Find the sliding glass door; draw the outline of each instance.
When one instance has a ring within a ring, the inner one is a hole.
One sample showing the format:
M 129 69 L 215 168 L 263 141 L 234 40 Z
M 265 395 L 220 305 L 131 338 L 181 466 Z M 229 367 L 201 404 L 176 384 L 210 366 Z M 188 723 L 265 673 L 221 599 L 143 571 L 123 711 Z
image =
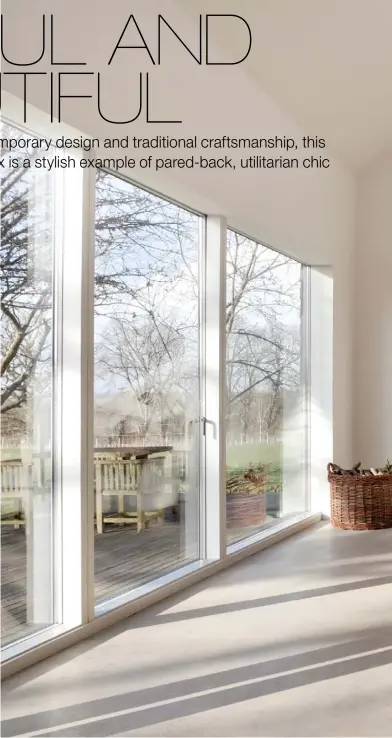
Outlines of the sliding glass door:
M 94 420 L 95 574 L 95 600 L 98 604 L 130 591 L 199 558 L 200 480 L 199 472 L 200 404 L 200 289 L 199 272 L 202 218 L 109 173 L 99 171 L 96 184 L 95 229 L 95 397 Z
M 1 602 L 2 644 L 6 645 L 41 630 L 54 622 L 53 577 L 54 573 L 52 535 L 54 484 L 52 471 L 53 455 L 52 415 L 54 392 L 53 365 L 54 356 L 53 319 L 55 212 L 55 178 L 53 174 L 34 168 L 34 159 L 42 153 L 37 149 L 15 148 L 12 153 L 13 166 L 1 170 L 1 407 Z M 2 136 L 18 138 L 24 134 L 15 127 L 2 123 Z
M 105 170 L 87 171 L 76 163 L 80 152 L 74 151 L 75 168 L 51 171 L 35 165 L 40 149 L 29 150 L 25 144 L 11 153 L 14 164 L 2 172 L 1 255 L 2 276 L 1 351 L 2 392 L 1 467 L 2 637 L 7 659 L 49 637 L 92 621 L 95 617 L 200 568 L 213 565 L 260 535 L 302 515 L 308 510 L 308 267 L 228 228 L 222 216 L 201 216 Z M 23 141 L 23 130 L 3 124 L 3 147 L 10 137 Z
M 305 328 L 307 319 L 306 302 L 306 269 L 300 263 L 238 233 L 229 230 L 227 243 L 226 280 L 226 502 L 227 543 L 230 544 L 276 525 L 283 518 L 302 513 L 307 509 L 307 340 Z

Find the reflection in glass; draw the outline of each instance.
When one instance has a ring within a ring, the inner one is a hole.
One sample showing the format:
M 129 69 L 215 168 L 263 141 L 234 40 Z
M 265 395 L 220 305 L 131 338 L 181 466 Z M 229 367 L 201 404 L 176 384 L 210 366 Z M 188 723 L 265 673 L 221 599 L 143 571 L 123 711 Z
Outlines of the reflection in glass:
M 96 192 L 95 327 L 95 592 L 97 604 L 123 593 L 199 558 L 199 459 L 197 420 L 200 416 L 199 365 L 199 238 L 200 218 L 111 174 L 99 171 Z
M 302 284 L 302 265 L 230 230 L 229 230 L 227 252 L 227 298 L 226 319 L 227 341 L 226 366 L 227 389 L 226 448 L 227 464 L 226 503 L 227 544 L 236 542 L 276 523 L 277 519 L 305 511 L 307 505 L 305 475 L 306 443 L 306 419 L 301 364 L 302 345 L 301 332 Z
M 1 170 L 1 370 L 2 378 L 1 401 L 1 535 L 2 573 L 1 594 L 2 644 L 6 645 L 53 623 L 52 486 L 52 341 L 53 315 L 52 311 L 54 216 L 54 174 L 27 165 L 43 152 L 13 149 L 12 156 L 18 167 Z M 2 136 L 20 138 L 21 132 L 2 124 Z

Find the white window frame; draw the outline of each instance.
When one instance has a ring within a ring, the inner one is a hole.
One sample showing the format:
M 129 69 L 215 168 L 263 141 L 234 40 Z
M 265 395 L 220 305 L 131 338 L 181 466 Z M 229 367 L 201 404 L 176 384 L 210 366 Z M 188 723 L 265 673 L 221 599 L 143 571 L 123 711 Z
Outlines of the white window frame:
M 63 207 L 64 211 L 62 252 L 63 256 L 62 308 L 63 312 L 60 331 L 62 342 L 61 369 L 61 426 L 59 456 L 61 456 L 62 492 L 61 522 L 62 538 L 62 623 L 68 629 L 89 622 L 94 616 L 94 479 L 93 458 L 94 448 L 93 425 L 94 387 L 93 379 L 94 345 L 94 197 L 95 177 L 87 170 L 78 169 L 68 172 L 65 178 Z
M 207 216 L 205 251 L 204 259 L 205 305 L 204 335 L 205 345 L 204 363 L 205 371 L 205 442 L 205 503 L 204 534 L 205 558 L 209 561 L 224 559 L 226 555 L 226 434 L 225 430 L 226 380 L 226 271 L 227 225 L 226 219 L 220 216 Z

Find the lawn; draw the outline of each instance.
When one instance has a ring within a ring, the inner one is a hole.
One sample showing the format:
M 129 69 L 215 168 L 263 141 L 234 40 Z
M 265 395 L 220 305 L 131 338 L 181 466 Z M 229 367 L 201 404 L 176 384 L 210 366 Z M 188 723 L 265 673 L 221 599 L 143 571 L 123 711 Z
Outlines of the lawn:
M 282 450 L 281 444 L 259 444 L 245 444 L 227 447 L 227 457 L 226 461 L 227 467 L 227 475 L 230 477 L 244 472 L 251 465 L 255 466 L 264 464 L 268 466 L 269 474 L 269 486 L 281 486 L 282 478 L 281 468 L 282 464 L 281 458 Z

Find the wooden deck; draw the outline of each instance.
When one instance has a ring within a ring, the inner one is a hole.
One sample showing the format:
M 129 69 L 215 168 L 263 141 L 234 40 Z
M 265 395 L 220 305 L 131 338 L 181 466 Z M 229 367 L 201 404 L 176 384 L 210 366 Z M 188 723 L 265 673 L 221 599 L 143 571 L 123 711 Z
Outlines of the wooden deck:
M 95 535 L 95 595 L 97 605 L 115 596 L 123 594 L 143 584 L 189 563 L 193 559 L 185 558 L 182 549 L 181 527 L 179 523 L 167 523 L 163 525 L 153 524 L 149 529 L 138 534 L 135 529 L 128 526 L 106 526 L 103 535 Z M 26 622 L 26 556 L 25 533 L 22 527 L 16 530 L 9 526 L 2 526 L 1 551 L 1 629 L 3 645 L 20 637 L 24 637 L 40 627 L 29 627 Z M 254 529 L 248 530 L 229 530 L 229 543 L 254 533 Z

